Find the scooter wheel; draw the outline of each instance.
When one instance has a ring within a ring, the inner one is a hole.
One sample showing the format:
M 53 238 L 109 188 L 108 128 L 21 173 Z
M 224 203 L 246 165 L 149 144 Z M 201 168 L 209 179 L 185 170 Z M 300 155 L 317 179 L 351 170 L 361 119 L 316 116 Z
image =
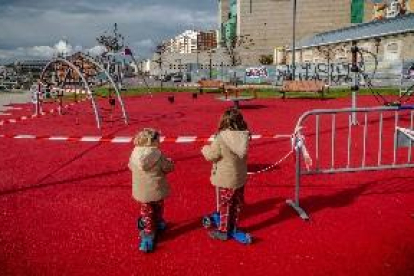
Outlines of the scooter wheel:
M 252 236 L 250 234 L 246 234 L 245 241 L 244 239 L 244 244 L 251 244 L 252 242 Z
M 204 228 L 208 228 L 212 227 L 212 222 L 210 217 L 209 216 L 205 216 L 204 218 L 203 216 L 202 223 L 202 224 Z
M 137 220 L 137 226 L 138 230 L 143 230 L 145 227 L 144 221 L 143 221 L 141 217 L 140 216 Z

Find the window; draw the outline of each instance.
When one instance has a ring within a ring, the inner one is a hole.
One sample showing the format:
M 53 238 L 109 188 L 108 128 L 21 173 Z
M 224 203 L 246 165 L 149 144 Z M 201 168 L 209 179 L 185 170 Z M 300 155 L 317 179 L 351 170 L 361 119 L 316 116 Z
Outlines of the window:
M 304 63 L 310 63 L 312 62 L 312 58 L 313 54 L 312 50 L 306 50 L 302 52 L 302 58 Z
M 397 54 L 398 52 L 398 44 L 396 43 L 391 43 L 387 45 L 387 52 L 391 54 Z
M 391 41 L 387 43 L 384 48 L 384 59 L 387 60 L 397 60 L 400 58 L 401 46 L 401 41 Z

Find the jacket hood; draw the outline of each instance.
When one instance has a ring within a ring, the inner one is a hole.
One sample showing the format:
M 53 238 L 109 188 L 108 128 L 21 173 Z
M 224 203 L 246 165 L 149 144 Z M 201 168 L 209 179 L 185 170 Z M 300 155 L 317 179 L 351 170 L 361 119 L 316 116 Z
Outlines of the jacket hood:
M 161 152 L 158 148 L 154 147 L 136 147 L 132 155 L 131 160 L 132 163 L 145 171 L 150 169 L 158 162 L 161 157 Z
M 247 150 L 250 137 L 249 136 L 249 132 L 247 131 L 240 131 L 226 130 L 219 133 L 224 142 L 230 150 L 232 152 L 241 158 L 245 157 L 247 154 Z

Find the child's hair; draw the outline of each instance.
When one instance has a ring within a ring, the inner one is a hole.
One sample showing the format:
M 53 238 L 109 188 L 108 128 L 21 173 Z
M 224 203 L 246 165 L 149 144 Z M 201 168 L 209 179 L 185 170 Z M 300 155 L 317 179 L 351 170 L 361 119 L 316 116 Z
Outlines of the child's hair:
M 160 133 L 156 129 L 150 128 L 144 128 L 142 131 L 138 132 L 133 141 L 135 146 L 144 146 L 142 147 L 148 146 L 154 146 L 156 141 L 157 142 L 158 142 L 160 138 Z
M 227 130 L 225 129 L 240 131 L 248 130 L 247 124 L 244 120 L 243 116 L 239 110 L 235 108 L 231 107 L 233 108 L 228 108 L 221 117 L 218 127 L 218 131 Z

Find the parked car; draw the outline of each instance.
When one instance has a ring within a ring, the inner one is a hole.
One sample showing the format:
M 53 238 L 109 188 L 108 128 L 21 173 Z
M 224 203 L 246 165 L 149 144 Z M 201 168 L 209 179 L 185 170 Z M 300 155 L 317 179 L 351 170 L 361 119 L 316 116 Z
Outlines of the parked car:
M 161 76 L 161 81 L 164 82 L 170 81 L 172 76 L 170 74 Z
M 179 74 L 175 75 L 173 75 L 171 79 L 173 82 L 182 82 L 183 80 L 183 75 Z

